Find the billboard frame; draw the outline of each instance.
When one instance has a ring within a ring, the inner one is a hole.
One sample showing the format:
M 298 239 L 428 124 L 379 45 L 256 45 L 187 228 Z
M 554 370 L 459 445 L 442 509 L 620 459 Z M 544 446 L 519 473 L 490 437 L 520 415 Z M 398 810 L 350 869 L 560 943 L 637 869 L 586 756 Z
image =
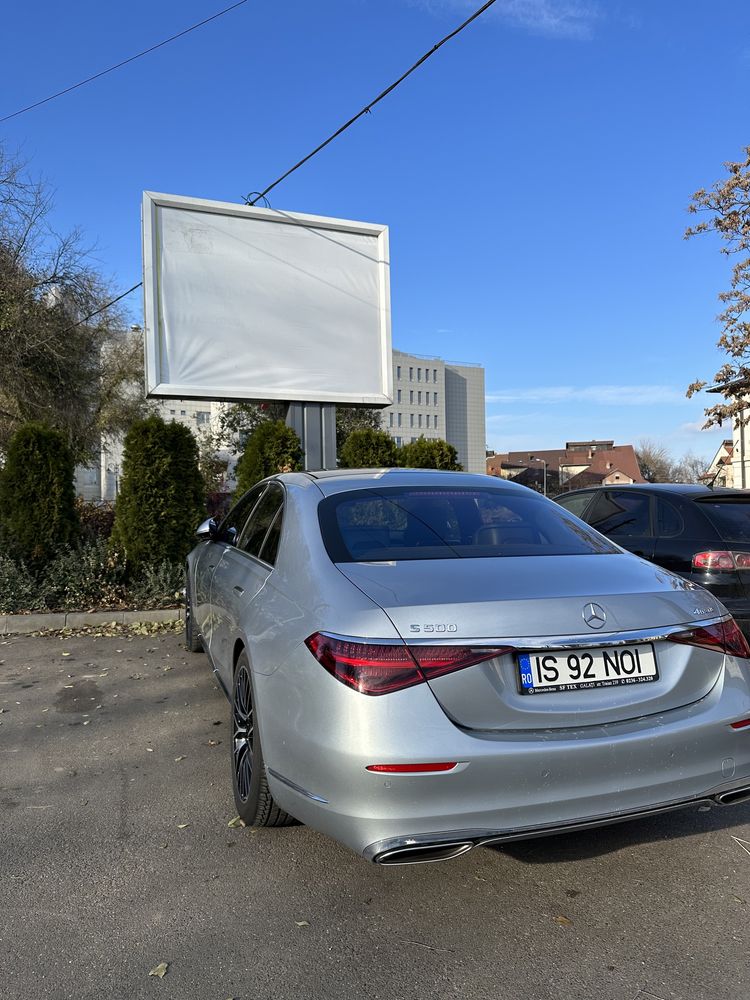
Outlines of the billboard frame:
M 144 191 L 142 205 L 143 273 L 144 301 L 144 348 L 147 397 L 232 402 L 268 401 L 329 403 L 345 406 L 385 407 L 393 403 L 392 344 L 391 333 L 389 235 L 386 225 L 319 216 L 148 191 Z M 260 220 L 310 229 L 349 233 L 373 237 L 377 248 L 378 321 L 378 356 L 380 360 L 380 383 L 378 392 L 331 391 L 275 390 L 249 380 L 248 385 L 240 389 L 214 385 L 178 384 L 164 379 L 163 337 L 164 321 L 162 309 L 161 272 L 162 247 L 158 213 L 159 208 L 173 209 Z

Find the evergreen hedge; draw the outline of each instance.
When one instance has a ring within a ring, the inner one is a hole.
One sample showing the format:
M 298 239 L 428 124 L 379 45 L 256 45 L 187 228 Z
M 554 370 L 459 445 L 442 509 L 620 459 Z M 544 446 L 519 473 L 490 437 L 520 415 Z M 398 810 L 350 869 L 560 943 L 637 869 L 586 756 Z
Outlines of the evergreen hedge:
M 198 464 L 198 445 L 191 431 L 180 423 L 163 421 L 159 416 L 154 415 L 135 422 L 125 438 L 120 489 L 115 508 L 115 520 L 111 540 L 112 547 L 125 556 L 129 576 L 146 565 L 162 564 L 181 565 L 187 553 L 194 546 L 194 531 L 205 515 L 203 483 Z
M 339 454 L 339 465 L 344 468 L 374 468 L 393 467 L 397 465 L 397 447 L 394 441 L 386 431 L 364 428 L 352 431 L 347 438 Z
M 248 438 L 242 455 L 237 464 L 235 474 L 237 481 L 237 496 L 241 495 L 257 483 L 268 476 L 284 472 L 299 471 L 302 467 L 302 453 L 300 440 L 296 433 L 281 420 L 262 422 Z
M 419 468 L 439 470 L 462 471 L 462 467 L 457 460 L 457 452 L 454 446 L 441 439 L 427 439 L 421 436 L 416 441 L 405 444 L 399 450 L 398 461 L 400 466 L 408 468 Z
M 28 423 L 17 431 L 9 443 L 5 465 L 0 474 L 0 521 L 3 549 L 7 555 L 14 556 L 28 564 L 32 569 L 49 561 L 58 550 L 76 540 L 80 529 L 75 503 L 73 455 L 64 434 L 39 423 Z

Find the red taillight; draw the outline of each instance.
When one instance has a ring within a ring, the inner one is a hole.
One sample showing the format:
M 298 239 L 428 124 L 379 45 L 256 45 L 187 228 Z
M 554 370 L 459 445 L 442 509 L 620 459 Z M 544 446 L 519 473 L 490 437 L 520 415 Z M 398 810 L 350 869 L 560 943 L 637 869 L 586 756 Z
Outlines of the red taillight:
M 318 632 L 311 636 L 304 642 L 321 665 L 338 680 L 361 693 L 369 695 L 380 695 L 407 688 L 439 676 L 471 666 L 509 651 L 509 647 L 477 648 L 458 646 L 426 646 L 408 647 L 404 644 L 359 642 L 326 635 Z
M 750 658 L 750 646 L 734 619 L 730 619 L 709 626 L 698 626 L 668 635 L 669 640 L 676 642 L 712 649 L 716 651 L 743 658 Z
M 453 769 L 457 766 L 457 762 L 441 762 L 437 763 L 395 764 L 377 764 L 365 766 L 368 771 L 379 773 L 395 773 L 399 774 L 418 773 L 432 773 L 449 771 Z
M 695 553 L 692 560 L 693 569 L 708 571 L 729 571 L 750 569 L 750 552 L 741 552 L 725 550 L 713 550 Z
M 750 719 L 746 719 L 730 724 L 730 728 L 737 730 L 746 728 L 750 726 Z

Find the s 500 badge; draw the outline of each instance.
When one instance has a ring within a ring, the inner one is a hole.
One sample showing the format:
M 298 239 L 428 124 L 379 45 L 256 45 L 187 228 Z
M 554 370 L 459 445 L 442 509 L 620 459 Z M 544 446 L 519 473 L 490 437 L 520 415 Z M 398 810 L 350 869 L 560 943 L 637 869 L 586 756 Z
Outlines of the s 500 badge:
M 457 624 L 437 623 L 431 624 L 411 624 L 409 627 L 411 633 L 432 634 L 456 633 L 458 629 Z

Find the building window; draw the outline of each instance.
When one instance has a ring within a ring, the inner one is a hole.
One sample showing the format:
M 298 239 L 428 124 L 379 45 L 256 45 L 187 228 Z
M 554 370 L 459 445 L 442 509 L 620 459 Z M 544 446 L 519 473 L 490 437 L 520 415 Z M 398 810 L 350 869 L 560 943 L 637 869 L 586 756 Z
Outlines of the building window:
M 397 380 L 401 380 L 401 367 L 402 366 L 398 365 L 396 370 L 397 372 Z
M 438 404 L 438 396 L 437 392 L 433 392 L 433 402 L 436 407 Z
M 414 403 L 414 391 L 412 390 L 410 390 L 410 397 L 409 401 L 411 405 L 412 404 Z
M 175 415 L 176 412 L 175 409 L 170 409 L 170 415 Z
M 204 411 L 198 411 L 195 415 L 197 425 L 204 425 L 208 423 L 210 416 L 210 412 Z
M 418 404 L 421 405 L 422 403 L 422 391 L 418 391 Z
M 400 436 L 396 436 L 395 439 L 396 445 L 401 448 L 402 442 L 402 437 Z
M 398 388 L 397 393 L 397 402 L 400 403 L 402 402 L 402 390 Z
M 185 416 L 186 414 L 186 410 L 183 409 L 179 411 L 181 416 Z
M 422 370 L 421 368 L 417 368 L 417 377 L 418 381 L 422 381 Z
M 414 413 L 410 413 L 410 427 L 414 428 L 414 422 L 415 424 L 414 417 L 415 417 Z
M 436 382 L 437 382 L 437 374 L 438 374 L 436 369 L 434 369 L 433 372 L 433 381 Z
M 422 415 L 421 412 L 418 416 L 418 425 L 420 429 L 422 426 Z
M 392 411 L 389 415 L 389 426 L 392 428 L 394 425 L 394 418 L 393 413 Z
M 400 411 L 397 415 L 397 426 L 400 428 L 402 425 L 402 414 Z
M 430 371 L 429 369 L 425 369 L 425 381 L 429 383 L 430 377 Z
M 416 442 L 416 437 L 411 437 L 411 442 L 412 444 Z
M 426 417 L 426 428 L 429 429 L 430 427 L 430 414 L 427 414 Z
M 410 367 L 409 370 L 409 380 L 412 381 L 413 381 L 413 371 L 414 371 L 413 367 Z

